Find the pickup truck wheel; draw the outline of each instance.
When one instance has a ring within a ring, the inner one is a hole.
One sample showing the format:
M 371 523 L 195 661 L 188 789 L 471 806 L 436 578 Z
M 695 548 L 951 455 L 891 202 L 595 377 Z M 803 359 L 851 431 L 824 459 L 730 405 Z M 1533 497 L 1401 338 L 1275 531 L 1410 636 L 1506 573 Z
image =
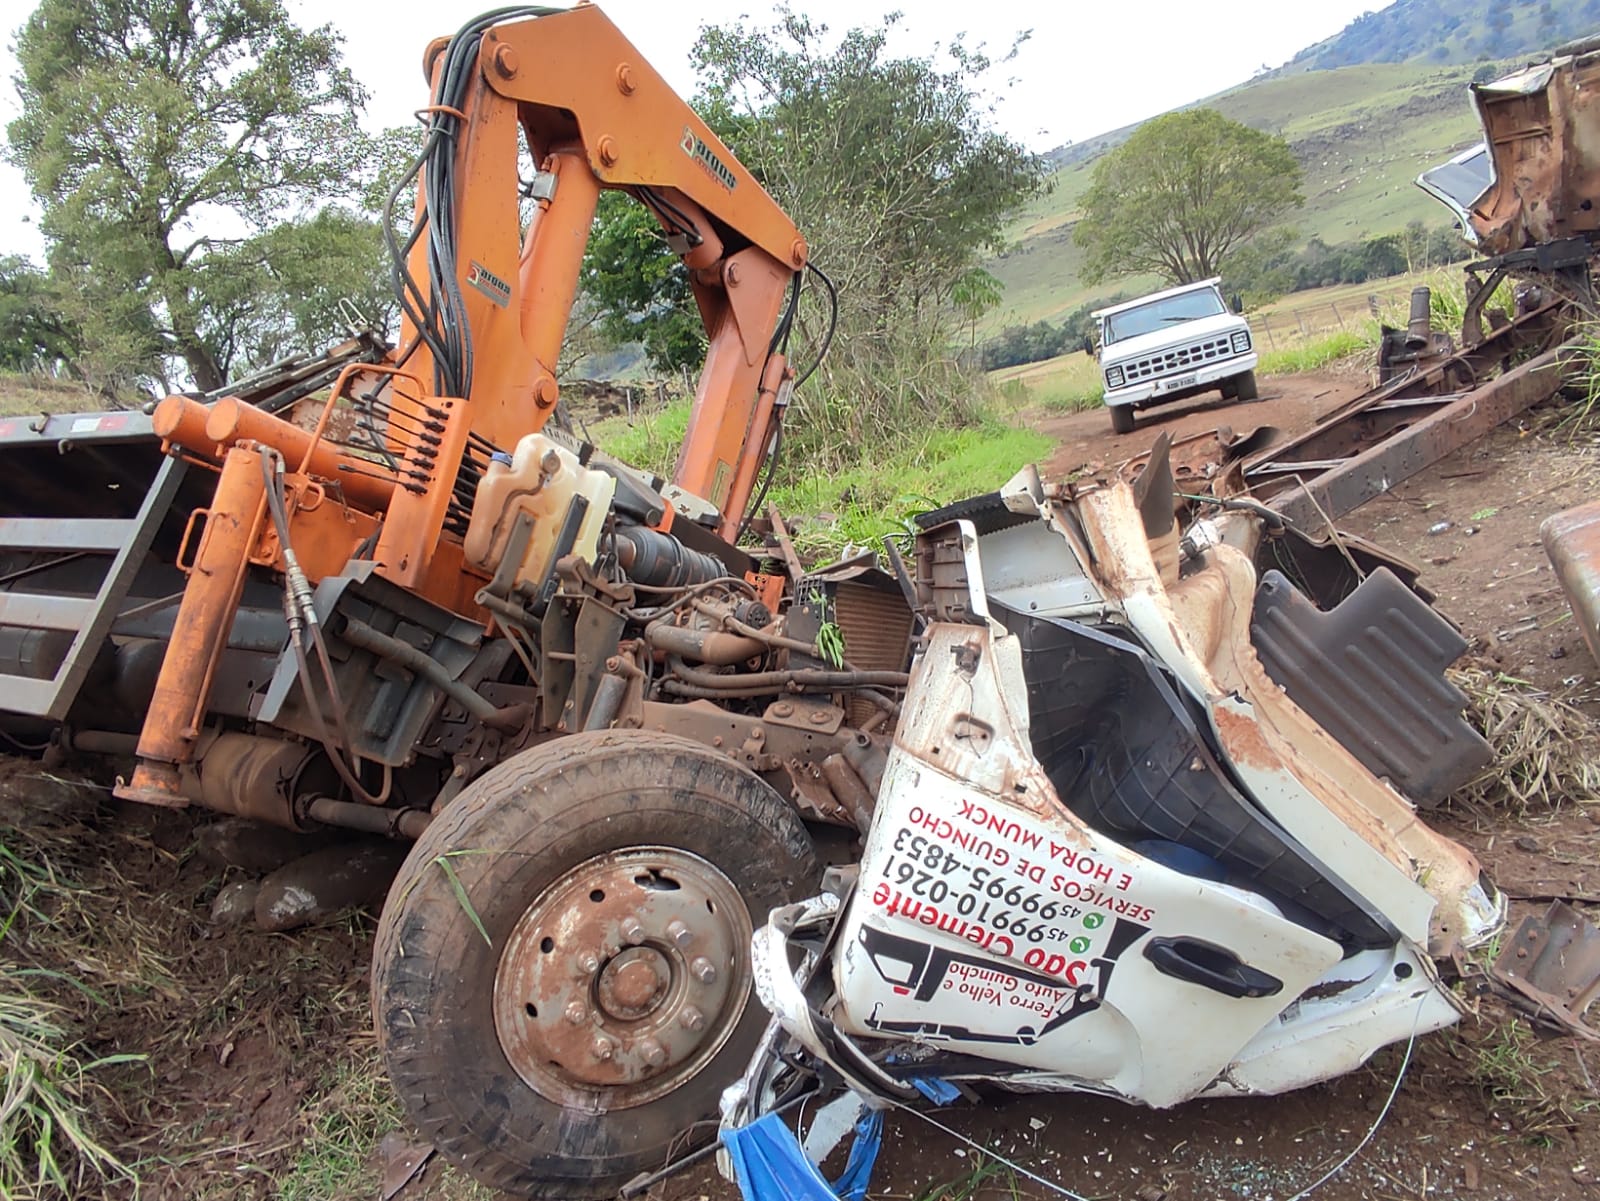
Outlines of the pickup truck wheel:
M 1243 401 L 1253 401 L 1258 399 L 1258 390 L 1255 372 L 1250 370 L 1234 378 L 1236 398 Z
M 608 731 L 573 735 L 523 753 L 486 773 L 449 806 L 418 842 L 394 883 L 381 919 L 374 954 L 372 1001 L 378 1038 L 393 1085 L 416 1127 L 447 1157 L 491 1187 L 529 1198 L 608 1198 L 637 1173 L 661 1167 L 694 1123 L 715 1115 L 721 1090 L 742 1071 L 767 1021 L 751 990 L 751 930 L 771 909 L 811 894 L 818 869 L 810 840 L 794 811 L 760 778 L 697 743 L 665 734 Z
M 1127 434 L 1133 432 L 1135 425 L 1135 412 L 1132 405 L 1110 406 L 1111 422 L 1114 432 L 1121 434 Z

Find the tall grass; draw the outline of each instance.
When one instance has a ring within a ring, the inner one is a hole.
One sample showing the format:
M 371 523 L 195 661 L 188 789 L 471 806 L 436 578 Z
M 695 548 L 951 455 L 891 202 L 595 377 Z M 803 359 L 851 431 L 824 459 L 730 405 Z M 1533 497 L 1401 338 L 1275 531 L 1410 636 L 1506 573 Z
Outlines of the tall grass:
M 3 964 L 0 968 L 0 1197 L 24 1199 L 85 1196 L 90 1182 L 119 1177 L 134 1183 L 134 1172 L 107 1148 L 96 1131 L 94 1074 L 100 1069 L 141 1058 L 125 1055 L 93 1058 L 75 1032 L 69 1011 L 39 996 L 35 984 L 60 974 L 19 966 L 28 960 L 22 945 L 31 923 L 49 924 L 49 910 L 63 886 L 47 864 L 0 842 L 0 899 L 6 910 L 0 933 Z
M 1258 374 L 1269 375 L 1293 374 L 1319 370 L 1358 354 L 1368 354 L 1376 344 L 1377 332 L 1375 323 L 1368 323 L 1359 330 L 1341 329 L 1301 345 L 1269 350 L 1259 355 Z

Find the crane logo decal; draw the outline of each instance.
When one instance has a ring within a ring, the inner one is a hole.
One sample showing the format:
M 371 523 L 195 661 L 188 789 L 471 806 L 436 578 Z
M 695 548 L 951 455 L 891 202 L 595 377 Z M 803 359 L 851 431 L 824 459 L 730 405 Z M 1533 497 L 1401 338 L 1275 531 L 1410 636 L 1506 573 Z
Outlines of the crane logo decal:
M 485 295 L 498 306 L 503 308 L 508 306 L 512 291 L 511 285 L 476 261 L 470 261 L 466 283 Z
M 731 192 L 736 187 L 737 179 L 733 172 L 717 155 L 708 144 L 689 128 L 685 127 L 680 145 L 684 152 L 725 188 Z

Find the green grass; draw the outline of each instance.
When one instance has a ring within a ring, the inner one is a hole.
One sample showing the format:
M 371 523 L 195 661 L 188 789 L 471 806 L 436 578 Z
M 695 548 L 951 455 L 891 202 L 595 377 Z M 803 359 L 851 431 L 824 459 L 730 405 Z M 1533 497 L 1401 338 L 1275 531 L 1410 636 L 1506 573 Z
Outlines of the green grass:
M 1069 413 L 1099 406 L 1104 398 L 1097 359 L 1078 350 L 1047 360 L 1005 369 L 992 373 L 991 378 L 1014 404 L 1030 403 L 1048 412 Z
M 135 1174 L 102 1140 L 94 1101 L 103 1092 L 94 1074 L 106 1068 L 143 1059 L 131 1054 L 92 1059 L 75 1030 L 70 1012 L 38 995 L 36 984 L 54 982 L 83 990 L 84 985 L 55 971 L 21 966 L 28 960 L 29 924 L 48 927 L 57 898 L 68 891 L 48 864 L 34 854 L 0 843 L 0 894 L 6 911 L 0 922 L 0 1080 L 0 1197 L 21 1199 L 83 1196 L 88 1185 L 115 1177 L 135 1183 Z
M 1507 1015 L 1490 1035 L 1474 1048 L 1469 1068 L 1472 1081 L 1484 1092 L 1492 1111 L 1509 1119 L 1523 1137 L 1537 1144 L 1548 1145 L 1555 1131 L 1576 1129 L 1600 1104 L 1592 1098 L 1580 1097 L 1564 1085 L 1556 1064 L 1542 1052 L 1542 1042 L 1523 1021 Z
M 917 1201 L 1020 1201 L 1022 1194 L 1019 1178 L 1013 1169 L 980 1153 L 972 1153 L 969 1160 L 970 1166 L 966 1171 L 948 1181 L 931 1186 L 918 1197 Z
M 1364 330 L 1338 330 L 1301 345 L 1262 352 L 1259 357 L 1258 373 L 1265 375 L 1293 374 L 1318 370 L 1351 356 L 1370 352 L 1377 342 L 1376 323 L 1369 322 Z
M 772 490 L 770 498 L 782 514 L 801 517 L 794 535 L 798 550 L 820 555 L 838 551 L 847 544 L 870 545 L 887 534 L 904 531 L 911 515 L 963 498 L 995 490 L 1022 467 L 1047 455 L 1052 440 L 1034 431 L 1007 426 L 994 417 L 971 429 L 931 431 L 919 444 L 891 452 L 875 465 L 859 467 L 830 478 L 812 474 Z
M 967 428 L 930 430 L 909 444 L 883 449 L 870 463 L 835 473 L 810 472 L 801 463 L 787 462 L 768 498 L 794 525 L 795 544 L 804 553 L 826 556 L 850 544 L 872 544 L 885 534 L 902 531 L 911 515 L 958 499 L 996 489 L 1023 466 L 1045 456 L 1053 444 L 1046 436 L 1010 425 L 999 407 L 980 423 Z M 612 418 L 589 429 L 597 444 L 608 454 L 663 476 L 669 476 L 687 424 L 690 402 L 684 399 L 629 424 L 625 418 Z
M 373 1152 L 383 1134 L 402 1125 L 401 1109 L 383 1073 L 375 1049 L 370 1044 L 337 1060 L 319 1089 L 304 1102 L 311 1121 L 293 1166 L 277 1183 L 277 1196 L 283 1201 L 322 1201 L 326 1198 L 373 1195 L 381 1169 L 372 1164 Z

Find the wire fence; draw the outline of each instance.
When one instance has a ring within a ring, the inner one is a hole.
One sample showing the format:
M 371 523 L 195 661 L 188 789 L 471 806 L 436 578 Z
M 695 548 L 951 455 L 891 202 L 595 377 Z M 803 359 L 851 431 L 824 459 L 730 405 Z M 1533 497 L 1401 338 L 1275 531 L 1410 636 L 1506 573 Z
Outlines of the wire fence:
M 1286 310 L 1281 308 L 1248 314 L 1247 318 L 1258 344 L 1273 349 L 1297 345 L 1340 330 L 1365 328 L 1373 321 L 1392 319 L 1396 309 L 1403 315 L 1415 284 L 1407 283 L 1362 294 L 1354 292 L 1342 298 L 1331 298 L 1316 304 Z

